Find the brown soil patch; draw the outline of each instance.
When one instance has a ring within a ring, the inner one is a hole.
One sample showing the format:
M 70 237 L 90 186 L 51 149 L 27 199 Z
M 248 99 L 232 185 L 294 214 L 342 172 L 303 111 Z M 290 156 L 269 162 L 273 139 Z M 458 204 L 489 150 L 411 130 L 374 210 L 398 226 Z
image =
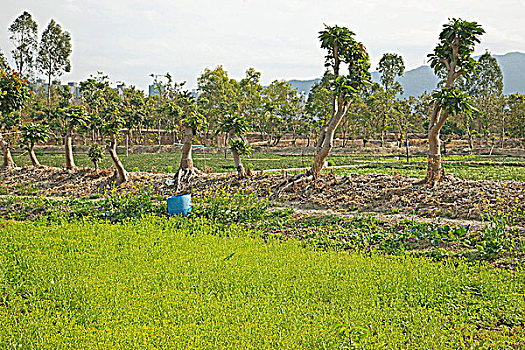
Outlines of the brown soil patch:
M 304 182 L 288 189 L 277 198 L 274 190 L 279 183 L 285 180 L 285 175 L 258 174 L 249 179 L 238 180 L 235 175 L 208 175 L 197 178 L 186 190 L 196 192 L 205 192 L 211 189 L 224 186 L 235 188 L 251 188 L 261 196 L 265 196 L 287 206 L 303 209 L 330 210 L 340 212 L 369 212 L 408 217 L 412 215 L 426 218 L 474 220 L 480 220 L 484 211 L 504 210 L 516 213 L 515 217 L 518 225 L 525 226 L 525 182 L 488 180 L 476 181 L 448 177 L 433 189 L 421 183 L 419 179 L 379 174 L 355 174 L 340 176 L 326 175 L 316 182 Z M 75 170 L 69 170 L 54 168 L 36 168 L 28 167 L 0 171 L 0 194 L 23 195 L 40 195 L 48 197 L 87 197 L 97 194 L 102 194 L 114 187 L 114 175 L 111 169 L 96 170 L 89 168 L 79 168 Z M 130 172 L 130 183 L 122 184 L 119 188 L 128 188 L 134 186 L 152 186 L 158 194 L 172 195 L 174 191 L 166 185 L 166 180 L 171 179 L 174 174 Z

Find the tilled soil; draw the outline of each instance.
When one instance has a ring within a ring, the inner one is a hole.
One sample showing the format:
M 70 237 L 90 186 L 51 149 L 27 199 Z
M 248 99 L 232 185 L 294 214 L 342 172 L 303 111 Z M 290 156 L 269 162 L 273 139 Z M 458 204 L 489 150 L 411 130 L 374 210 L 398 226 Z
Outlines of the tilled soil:
M 266 196 L 275 201 L 295 208 L 306 209 L 371 212 L 432 218 L 442 218 L 472 220 L 481 220 L 487 211 L 501 210 L 507 213 L 513 213 L 518 225 L 522 227 L 525 223 L 525 182 L 486 180 L 465 180 L 448 176 L 433 189 L 420 182 L 422 180 L 398 176 L 375 174 L 326 175 L 316 181 L 302 181 L 284 191 L 279 191 L 281 183 L 287 180 L 287 175 L 271 175 L 259 173 L 247 179 L 239 179 L 233 175 L 207 175 L 197 178 L 183 190 L 187 191 L 204 192 L 223 187 L 251 189 L 261 196 Z M 47 197 L 61 197 L 72 198 L 89 197 L 115 188 L 113 171 L 109 169 L 96 170 L 89 168 L 80 168 L 73 170 L 54 168 L 38 168 L 28 167 L 11 169 L 0 171 L 0 190 L 2 194 L 21 195 L 39 195 Z M 166 181 L 173 178 L 173 174 L 157 173 L 130 172 L 131 181 L 116 187 L 122 189 L 134 187 L 150 186 L 158 193 L 164 195 L 172 195 L 174 190 L 167 185 Z

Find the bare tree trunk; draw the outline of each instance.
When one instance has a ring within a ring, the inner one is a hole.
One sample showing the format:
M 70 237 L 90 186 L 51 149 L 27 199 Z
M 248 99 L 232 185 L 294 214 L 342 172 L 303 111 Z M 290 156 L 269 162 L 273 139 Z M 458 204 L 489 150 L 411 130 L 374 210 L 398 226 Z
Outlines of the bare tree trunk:
M 76 167 L 73 156 L 72 147 L 72 128 L 68 126 L 66 133 L 64 141 L 65 149 L 65 165 L 66 169 L 72 169 Z
M 185 131 L 183 142 L 182 153 L 181 157 L 180 168 L 185 170 L 194 171 L 194 167 L 192 157 L 192 143 L 194 136 L 193 129 L 186 126 Z
M 36 156 L 34 149 L 34 145 L 31 145 L 29 151 L 29 156 L 33 166 L 36 167 L 40 167 L 41 165 Z
M 48 108 L 50 105 L 51 88 L 51 70 L 49 70 L 48 75 L 48 85 L 47 96 L 47 100 Z
M 110 143 L 109 148 L 108 150 L 116 168 L 118 175 L 118 182 L 116 183 L 120 184 L 129 180 L 129 176 L 117 154 L 117 141 L 116 136 L 115 134 L 111 134 L 110 139 Z
M 0 144 L 2 149 L 3 155 L 3 163 L 2 168 L 14 168 L 15 164 L 11 154 L 10 148 L 10 144 L 4 139 L 2 133 L 0 133 Z
M 384 147 L 385 145 L 385 141 L 386 123 L 386 115 L 384 115 L 383 118 L 381 129 L 381 147 Z
M 433 131 L 429 132 L 429 152 L 428 159 L 427 172 L 425 182 L 433 185 L 437 183 L 441 178 L 443 171 L 441 164 L 440 143 L 439 134 L 439 130 Z
M 161 122 L 159 118 L 158 125 L 158 135 L 159 139 L 158 144 L 160 147 L 161 143 L 161 136 L 162 138 L 161 129 Z
M 471 132 L 470 128 L 467 128 L 468 137 L 468 141 L 470 152 L 471 154 L 474 150 L 474 145 L 472 136 L 472 132 Z
M 502 117 L 501 127 L 500 144 L 500 148 L 503 149 L 504 147 L 505 128 L 505 119 L 506 118 Z
M 191 127 L 185 126 L 184 132 L 183 145 L 181 155 L 181 159 L 180 166 L 175 176 L 175 191 L 178 192 L 180 187 L 182 183 L 188 183 L 191 179 L 193 177 L 202 173 L 197 169 L 194 166 L 192 158 L 192 146 L 194 135 L 194 131 Z
M 448 117 L 448 114 L 440 116 L 442 110 L 440 106 L 436 104 L 434 107 L 429 128 L 428 134 L 429 148 L 427 170 L 425 182 L 433 186 L 441 179 L 443 172 L 441 161 L 440 140 L 440 132 L 441 128 Z
M 349 101 L 344 104 L 340 103 L 337 111 L 328 123 L 326 128 L 322 132 L 317 145 L 321 145 L 316 154 L 313 163 L 312 167 L 310 171 L 314 178 L 320 177 L 322 169 L 323 169 L 326 159 L 330 152 L 333 146 L 333 140 L 335 132 L 338 126 L 342 119 L 345 115 L 349 107 L 351 102 Z
M 240 155 L 236 152 L 232 150 L 233 160 L 234 158 L 234 163 L 236 167 L 239 177 L 243 178 L 246 177 L 246 172 L 244 167 L 240 158 Z

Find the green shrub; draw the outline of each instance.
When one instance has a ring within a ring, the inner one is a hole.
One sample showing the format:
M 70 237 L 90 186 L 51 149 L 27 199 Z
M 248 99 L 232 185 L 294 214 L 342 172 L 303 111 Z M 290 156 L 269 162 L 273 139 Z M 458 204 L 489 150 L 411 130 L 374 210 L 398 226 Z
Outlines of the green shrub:
M 152 187 L 133 187 L 129 189 L 118 191 L 114 189 L 105 194 L 102 200 L 98 201 L 93 214 L 94 217 L 115 222 L 121 222 L 126 219 L 133 218 L 139 218 L 149 214 L 160 215 L 165 215 L 167 212 L 167 205 L 164 197 L 156 195 Z
M 214 220 L 222 224 L 241 223 L 250 223 L 264 218 L 267 213 L 270 203 L 267 199 L 262 199 L 257 197 L 256 193 L 249 189 L 231 189 L 224 187 L 204 194 L 195 193 L 193 197 L 193 201 L 192 216 L 203 217 Z

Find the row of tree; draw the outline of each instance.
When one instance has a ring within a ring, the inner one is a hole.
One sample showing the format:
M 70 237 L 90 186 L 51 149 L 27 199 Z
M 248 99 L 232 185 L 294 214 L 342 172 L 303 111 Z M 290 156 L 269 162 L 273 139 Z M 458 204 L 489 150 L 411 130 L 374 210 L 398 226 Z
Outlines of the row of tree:
M 240 176 L 246 175 L 240 157 L 251 150 L 245 136 L 248 130 L 257 131 L 262 139 L 276 145 L 284 134 L 310 139 L 316 138 L 317 153 L 308 176 L 318 177 L 338 131 L 345 143 L 349 137 L 361 136 L 365 145 L 370 138 L 378 137 L 384 146 L 386 132 L 397 133 L 400 147 L 403 138 L 408 141 L 409 133 L 429 133 L 429 168 L 427 182 L 436 183 L 442 174 L 439 133 L 467 135 L 472 149 L 472 138 L 476 133 L 491 137 L 499 134 L 502 146 L 506 135 L 525 139 L 524 118 L 525 100 L 522 95 L 503 96 L 502 75 L 496 60 L 487 52 L 477 62 L 470 56 L 483 31 L 477 23 L 454 19 L 443 27 L 438 46 L 429 56 L 432 68 L 442 80 L 435 93 L 401 99 L 403 91 L 396 79 L 403 74 L 405 67 L 401 56 L 389 53 L 383 56 L 377 69 L 381 74 L 381 84 L 371 83 L 368 53 L 347 28 L 334 26 L 320 32 L 321 47 L 327 50 L 325 65 L 327 71 L 305 99 L 285 81 L 275 81 L 265 88 L 260 81 L 261 73 L 249 67 L 244 78 L 238 80 L 230 78 L 222 66 L 205 70 L 198 79 L 198 98 L 184 89 L 184 83 L 175 83 L 170 75 L 154 76 L 157 94 L 150 96 L 132 86 L 115 89 L 110 86 L 109 78 L 100 73 L 80 83 L 81 98 L 77 98 L 58 83 L 50 84 L 49 88 L 28 93 L 31 74 L 3 71 L 1 81 L 3 91 L 13 91 L 12 95 L 5 93 L 1 100 L 0 139 L 4 155 L 4 167 L 14 164 L 8 150 L 18 138 L 28 149 L 33 165 L 39 166 L 33 147 L 51 136 L 64 138 L 67 169 L 75 166 L 72 153 L 72 134 L 91 135 L 92 141 L 101 140 L 95 136 L 105 135 L 109 152 L 116 165 L 121 182 L 129 178 L 115 150 L 120 137 L 125 138 L 128 145 L 136 131 L 140 134 L 145 126 L 172 133 L 175 140 L 183 140 L 183 155 L 177 176 L 178 184 L 198 174 L 191 159 L 191 146 L 198 134 L 208 138 L 217 137 L 217 144 L 222 144 L 219 135 L 226 135 Z M 9 27 L 15 46 L 12 53 L 19 72 L 44 62 L 28 48 L 36 45 L 36 25 L 28 13 L 24 13 Z M 52 20 L 42 35 L 39 52 L 50 46 L 47 32 L 60 28 L 54 42 L 66 50 L 52 50 L 49 60 L 55 68 L 46 72 L 49 81 L 70 67 L 68 58 L 71 51 L 70 35 Z M 100 146 L 94 145 L 91 152 L 95 159 L 100 156 Z M 62 51 L 65 64 L 58 64 L 57 53 Z

